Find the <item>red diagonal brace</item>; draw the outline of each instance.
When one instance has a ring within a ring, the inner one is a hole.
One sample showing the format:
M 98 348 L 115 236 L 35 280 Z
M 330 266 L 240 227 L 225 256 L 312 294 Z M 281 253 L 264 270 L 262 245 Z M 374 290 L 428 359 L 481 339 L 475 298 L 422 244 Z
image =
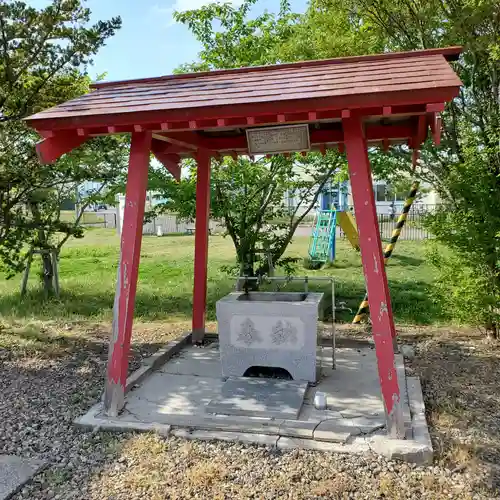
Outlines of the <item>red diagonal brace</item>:
M 151 148 L 154 155 L 157 159 L 172 175 L 177 181 L 180 181 L 181 173 L 181 169 L 179 164 L 180 158 L 178 154 L 173 154 L 167 153 L 168 147 L 166 149 L 164 144 L 159 141 L 153 140 L 152 143 Z
M 58 132 L 58 133 L 50 137 L 45 138 L 36 144 L 36 148 L 37 154 L 42 164 L 52 164 L 64 154 L 69 152 L 83 144 L 89 137 L 79 136 L 75 130 L 70 131 Z
M 378 366 L 380 385 L 386 411 L 388 430 L 395 437 L 403 438 L 405 433 L 402 412 L 402 403 L 395 364 L 393 341 L 395 329 L 380 237 L 366 140 L 363 125 L 359 117 L 354 116 L 343 120 L 344 135 L 355 213 L 360 239 L 360 247 L 366 286 L 368 294 L 371 320 Z

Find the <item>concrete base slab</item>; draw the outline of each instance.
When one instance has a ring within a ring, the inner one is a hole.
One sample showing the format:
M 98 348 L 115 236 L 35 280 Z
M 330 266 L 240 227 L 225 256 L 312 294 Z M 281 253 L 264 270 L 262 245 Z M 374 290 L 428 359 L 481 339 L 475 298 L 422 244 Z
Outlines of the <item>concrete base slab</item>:
M 228 379 L 222 387 L 220 394 L 210 401 L 206 408 L 207 413 L 261 417 L 296 419 L 301 409 L 308 383 L 285 380 L 257 379 L 238 377 Z
M 182 351 L 159 369 L 160 372 L 178 375 L 189 375 L 213 378 L 222 378 L 222 373 L 217 342 L 203 348 L 198 348 L 186 349 Z
M 23 486 L 27 482 L 44 467 L 45 463 L 39 460 L 22 458 L 14 455 L 0 455 L 0 500 L 7 499 L 20 490 Z
M 186 343 L 187 335 L 162 350 L 163 363 L 146 361 L 138 373 L 140 382 L 131 387 L 126 396 L 125 408 L 118 417 L 110 418 L 104 415 L 101 402 L 75 422 L 80 426 L 121 431 L 131 430 L 150 431 L 193 439 L 219 439 L 275 446 L 282 449 L 300 448 L 347 453 L 378 453 L 387 457 L 423 463 L 432 460 L 432 448 L 425 418 L 425 408 L 418 378 L 406 377 L 402 355 L 397 355 L 396 361 L 406 426 L 406 440 L 391 439 L 386 432 L 384 407 L 380 392 L 375 351 L 369 347 L 348 347 L 336 349 L 337 370 L 327 367 L 333 350 L 325 346 L 318 356 L 318 365 L 323 364 L 319 381 L 313 388 L 291 381 L 271 379 L 222 379 L 217 342 L 209 338 L 206 346 L 196 347 Z M 314 398 L 317 391 L 323 392 L 327 399 L 327 409 L 319 410 L 314 407 Z

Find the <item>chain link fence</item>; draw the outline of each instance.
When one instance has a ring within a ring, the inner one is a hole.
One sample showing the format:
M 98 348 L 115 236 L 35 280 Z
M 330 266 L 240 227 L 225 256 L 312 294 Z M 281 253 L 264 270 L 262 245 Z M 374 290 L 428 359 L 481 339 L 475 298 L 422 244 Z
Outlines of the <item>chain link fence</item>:
M 164 235 L 169 234 L 194 234 L 195 227 L 194 222 L 188 222 L 181 220 L 175 215 L 166 215 L 155 218 L 150 222 L 143 224 L 143 234 L 155 235 L 160 233 Z M 118 220 L 116 212 L 106 211 L 108 212 L 89 212 L 84 213 L 81 220 L 82 225 L 88 227 L 117 228 Z M 212 234 L 223 232 L 224 228 L 221 224 L 211 219 L 209 227 Z
M 400 236 L 400 240 L 414 241 L 432 238 L 431 234 L 424 226 L 423 221 L 426 215 L 435 211 L 439 205 L 417 204 L 411 207 L 405 226 Z M 194 234 L 194 222 L 181 221 L 176 215 L 163 215 L 143 225 L 143 234 L 175 234 Z M 401 207 L 397 206 L 395 211 L 384 206 L 377 215 L 381 237 L 384 241 L 390 239 L 397 220 L 399 216 Z M 83 226 L 92 227 L 117 228 L 117 216 L 116 212 L 87 212 L 83 215 L 82 222 Z M 310 234 L 313 224 L 313 217 L 312 215 L 296 234 L 304 236 Z M 210 233 L 215 234 L 224 232 L 224 227 L 220 222 L 210 220 Z M 341 238 L 347 238 L 339 226 L 336 235 Z M 348 207 L 350 211 L 354 212 L 353 207 Z

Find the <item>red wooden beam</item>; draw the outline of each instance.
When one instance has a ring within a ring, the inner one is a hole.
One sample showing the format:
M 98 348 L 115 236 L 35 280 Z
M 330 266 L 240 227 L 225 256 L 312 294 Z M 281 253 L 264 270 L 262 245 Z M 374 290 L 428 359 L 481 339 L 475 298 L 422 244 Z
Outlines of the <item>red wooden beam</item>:
M 428 131 L 427 121 L 425 115 L 420 115 L 418 118 L 418 127 L 417 136 L 418 146 L 422 145 L 425 141 L 427 137 Z
M 443 102 L 439 102 L 441 103 L 430 103 L 426 105 L 426 111 L 428 112 L 432 112 L 436 113 L 443 112 L 445 108 L 445 103 Z
M 192 329 L 192 343 L 198 343 L 202 341 L 205 333 L 205 321 L 207 286 L 208 244 L 209 222 L 210 194 L 210 170 L 211 158 L 209 154 L 206 150 L 201 150 L 197 155 L 197 174 L 196 197 L 195 240 L 194 273 L 193 306 Z
M 78 147 L 86 141 L 89 137 L 78 135 L 75 129 L 70 131 L 60 132 L 42 140 L 36 144 L 36 149 L 39 159 L 42 164 L 49 164 L 53 163 L 63 155 Z
M 360 239 L 360 245 L 365 281 L 367 289 L 372 327 L 377 359 L 380 384 L 385 407 L 389 432 L 396 437 L 401 438 L 405 436 L 400 392 L 395 364 L 393 341 L 395 329 L 381 243 L 376 210 L 370 165 L 367 150 L 367 144 L 362 123 L 360 117 L 352 117 L 343 120 L 343 124 L 349 171 L 356 218 Z
M 413 153 L 412 157 L 413 167 L 416 167 L 415 158 L 419 158 L 414 153 L 419 151 L 419 149 L 426 139 L 428 130 L 427 119 L 426 115 L 419 115 L 417 129 L 414 135 L 408 139 L 408 147 L 413 149 Z
M 407 123 L 406 124 L 392 125 L 367 125 L 365 134 L 366 140 L 371 141 L 387 139 L 405 139 L 415 134 L 415 125 Z
M 157 159 L 172 175 L 175 180 L 180 181 L 181 177 L 181 172 L 180 159 L 179 155 L 170 155 L 159 153 L 153 153 Z
M 435 113 L 434 120 L 434 124 L 432 132 L 435 145 L 440 145 L 441 141 L 442 121 L 441 117 L 439 114 Z
M 197 149 L 205 149 L 214 151 L 223 150 L 247 149 L 247 145 L 246 136 L 243 135 L 234 137 L 204 137 L 196 132 L 189 132 L 172 132 L 168 134 L 161 134 L 165 139 L 166 141 L 183 146 L 192 150 Z M 159 136 L 155 133 L 155 137 Z
M 165 135 L 167 134 L 161 134 L 165 141 L 190 151 L 196 151 L 200 146 L 192 142 L 193 138 L 196 137 L 196 133 L 184 132 L 186 133 L 179 133 L 174 136 L 171 134 Z M 155 139 L 158 135 L 160 134 L 155 134 Z M 188 141 L 185 140 L 187 137 Z
M 204 137 L 198 133 L 185 131 L 186 132 L 173 132 L 166 134 L 155 134 L 154 138 L 162 138 L 166 141 L 173 143 L 192 150 L 199 148 L 204 148 L 213 151 L 231 151 L 246 150 L 248 147 L 245 135 L 222 137 Z M 382 140 L 387 138 L 398 139 L 405 139 L 415 134 L 415 125 L 410 122 L 396 125 L 369 125 L 366 132 L 368 140 Z M 339 143 L 344 141 L 343 132 L 341 129 L 315 129 L 310 132 L 310 138 L 311 144 Z
M 163 142 L 161 142 L 156 140 L 152 140 L 151 149 L 153 153 L 156 158 L 172 175 L 177 181 L 180 181 L 181 173 L 181 168 L 179 164 L 180 158 L 178 154 L 173 154 L 169 152 L 168 144 L 166 148 Z
M 264 113 L 249 117 L 242 116 L 225 118 L 212 118 L 202 119 L 197 121 L 197 129 L 208 129 L 221 128 L 216 121 L 224 119 L 225 127 L 237 128 L 244 127 L 248 125 L 276 125 L 276 114 Z M 312 111 L 308 112 L 303 111 L 297 112 L 287 112 L 285 116 L 286 122 L 300 123 L 301 122 L 314 122 L 321 119 L 337 119 L 341 117 L 341 110 L 325 110 L 317 112 Z M 184 118 L 177 120 L 166 122 L 162 118 L 157 123 L 146 123 L 145 129 L 156 131 L 169 132 L 194 132 L 189 127 L 188 121 Z M 390 106 L 393 115 L 417 115 L 426 113 L 426 104 L 410 104 L 404 105 Z M 356 110 L 356 114 L 360 116 L 379 116 L 383 114 L 383 106 L 376 106 Z M 80 128 L 81 131 L 85 130 L 86 135 L 100 135 L 108 133 L 108 126 L 101 125 L 92 127 Z M 134 131 L 133 125 L 118 125 L 114 127 L 115 133 L 129 133 Z
M 188 154 L 193 152 L 193 146 L 189 147 L 184 146 L 172 143 L 166 137 L 162 135 L 153 133 L 153 139 L 152 144 L 154 145 L 155 151 L 162 152 L 168 154 Z
M 117 416 L 124 404 L 125 387 L 128 371 L 128 359 L 130 348 L 140 253 L 141 247 L 143 222 L 148 175 L 149 160 L 152 136 L 150 132 L 139 132 L 132 135 L 126 191 L 126 198 L 122 228 L 120 259 L 118 271 L 113 317 L 112 337 L 110 342 L 104 400 L 104 410 L 110 416 Z
M 250 103 L 222 106 L 211 106 L 164 110 L 138 111 L 122 113 L 82 116 L 78 117 L 78 127 L 93 127 L 113 125 L 156 124 L 178 121 L 200 121 L 209 119 L 228 118 L 245 118 L 249 116 L 272 115 L 305 112 L 349 109 L 362 111 L 363 108 L 376 108 L 380 109 L 384 106 L 407 106 L 449 101 L 459 95 L 459 88 L 454 86 L 435 88 L 425 88 L 405 91 L 346 95 L 326 98 L 322 97 L 303 99 L 277 100 L 258 104 Z M 38 130 L 57 130 L 75 128 L 75 122 L 73 117 L 63 118 L 27 119 L 28 124 Z

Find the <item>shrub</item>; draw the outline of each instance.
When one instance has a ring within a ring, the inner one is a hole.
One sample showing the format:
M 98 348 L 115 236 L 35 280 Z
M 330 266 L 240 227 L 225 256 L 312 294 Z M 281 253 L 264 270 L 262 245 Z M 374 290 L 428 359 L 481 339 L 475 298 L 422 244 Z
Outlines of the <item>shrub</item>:
M 431 243 L 428 248 L 428 259 L 431 265 L 435 267 L 436 273 L 435 283 L 430 292 L 433 298 L 449 315 L 455 321 L 462 324 L 469 324 L 487 332 L 490 336 L 497 336 L 500 320 L 500 293 L 496 278 L 492 273 L 490 268 L 476 261 L 472 261 L 454 251 L 445 249 L 437 243 Z

